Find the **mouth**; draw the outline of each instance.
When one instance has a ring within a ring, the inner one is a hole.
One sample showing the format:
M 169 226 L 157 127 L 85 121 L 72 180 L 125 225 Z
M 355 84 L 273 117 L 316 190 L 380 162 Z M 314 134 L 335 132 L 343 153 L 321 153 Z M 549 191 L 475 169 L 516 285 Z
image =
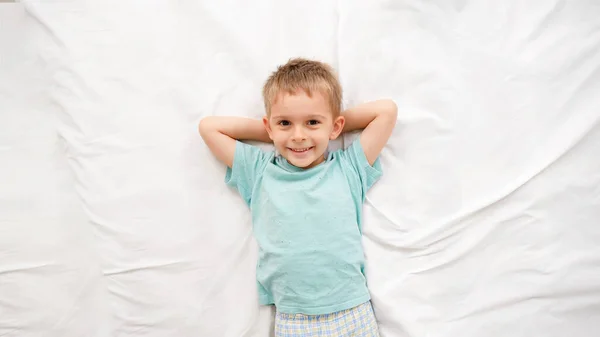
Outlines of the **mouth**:
M 308 151 L 314 148 L 315 147 L 307 147 L 303 148 L 287 148 L 291 151 L 297 153 L 303 153 Z

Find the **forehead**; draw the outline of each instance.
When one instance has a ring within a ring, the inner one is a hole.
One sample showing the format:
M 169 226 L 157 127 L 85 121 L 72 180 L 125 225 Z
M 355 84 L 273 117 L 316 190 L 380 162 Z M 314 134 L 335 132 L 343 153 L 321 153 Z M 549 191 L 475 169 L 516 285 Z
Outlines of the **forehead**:
M 325 95 L 318 91 L 312 92 L 310 96 L 303 90 L 300 90 L 292 94 L 284 92 L 278 94 L 275 101 L 271 107 L 271 117 L 277 117 L 284 116 L 288 117 L 293 116 L 316 115 L 331 116 L 330 108 Z

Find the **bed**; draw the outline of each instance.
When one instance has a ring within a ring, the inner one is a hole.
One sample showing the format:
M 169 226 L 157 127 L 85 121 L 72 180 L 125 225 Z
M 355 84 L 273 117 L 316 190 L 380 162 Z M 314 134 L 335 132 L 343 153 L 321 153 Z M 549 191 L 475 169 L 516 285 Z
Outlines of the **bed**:
M 297 55 L 329 62 L 337 69 L 343 86 L 345 107 L 383 97 L 395 99 L 399 107 L 398 123 L 381 157 L 384 176 L 367 195 L 363 220 L 367 278 L 382 337 L 412 337 L 597 336 L 600 319 L 600 20 L 600 4 L 593 1 L 365 1 L 85 1 L 29 1 L 0 6 L 0 336 L 13 337 L 193 337 L 266 337 L 272 334 L 273 308 L 258 306 L 255 281 L 256 245 L 252 235 L 249 211 L 240 197 L 223 183 L 225 168 L 213 158 L 197 133 L 198 120 L 207 115 L 234 115 L 260 118 L 264 113 L 259 90 L 265 78 L 278 65 Z M 331 144 L 335 148 L 348 146 L 357 132 Z

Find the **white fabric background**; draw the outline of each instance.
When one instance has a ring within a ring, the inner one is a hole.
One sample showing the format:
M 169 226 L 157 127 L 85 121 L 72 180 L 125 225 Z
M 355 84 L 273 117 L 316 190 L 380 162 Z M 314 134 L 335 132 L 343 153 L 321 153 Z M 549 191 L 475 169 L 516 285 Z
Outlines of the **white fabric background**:
M 370 193 L 365 208 L 365 246 L 370 287 L 382 337 L 461 336 L 596 336 L 600 313 L 600 135 L 600 6 L 594 1 L 417 1 L 148 1 L 28 1 L 21 5 L 0 4 L 0 336 L 15 337 L 143 336 L 156 337 L 228 336 L 269 337 L 273 309 L 257 305 L 254 275 L 256 245 L 251 234 L 249 213 L 241 199 L 223 184 L 224 167 L 212 157 L 195 130 L 202 115 L 262 116 L 260 86 L 270 72 L 293 55 L 326 60 L 339 70 L 347 105 L 382 97 L 394 98 L 400 105 L 398 125 L 381 157 L 385 175 Z

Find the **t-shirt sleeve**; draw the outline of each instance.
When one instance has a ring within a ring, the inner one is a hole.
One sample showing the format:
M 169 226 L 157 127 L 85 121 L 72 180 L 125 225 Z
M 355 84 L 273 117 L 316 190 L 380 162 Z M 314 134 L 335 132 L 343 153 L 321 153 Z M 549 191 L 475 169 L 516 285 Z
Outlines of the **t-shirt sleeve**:
M 249 207 L 250 205 L 253 191 L 255 183 L 262 174 L 266 166 L 273 155 L 263 151 L 259 148 L 236 140 L 236 145 L 232 167 L 227 169 L 225 177 L 225 183 L 229 186 L 235 188 L 244 200 Z
M 367 192 L 382 175 L 382 171 L 379 156 L 374 163 L 370 165 L 365 155 L 360 140 L 359 136 L 347 149 L 343 151 L 343 156 L 350 165 L 353 174 L 349 175 L 350 184 L 356 183 L 360 189 L 360 193 L 361 201 L 364 202 Z

